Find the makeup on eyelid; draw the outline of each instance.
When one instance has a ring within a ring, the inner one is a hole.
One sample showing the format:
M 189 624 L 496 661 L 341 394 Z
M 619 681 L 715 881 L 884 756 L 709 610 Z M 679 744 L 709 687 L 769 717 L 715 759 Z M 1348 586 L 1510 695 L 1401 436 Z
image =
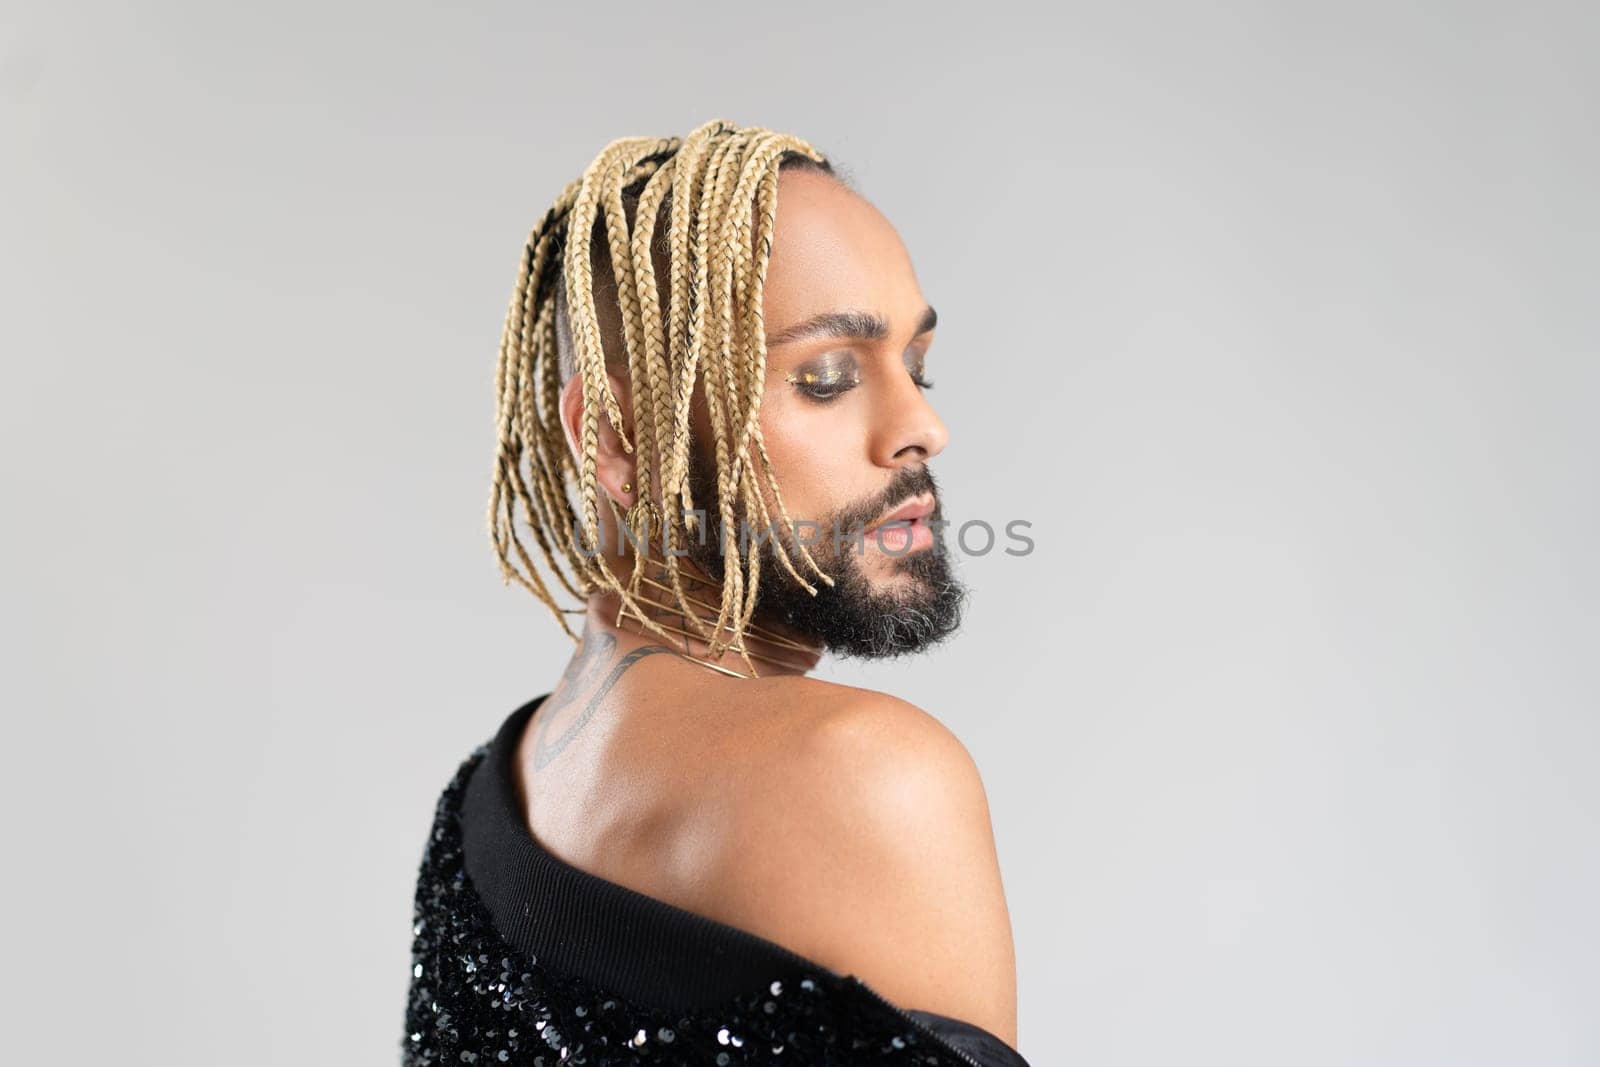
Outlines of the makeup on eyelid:
M 923 388 L 930 388 L 933 384 L 925 378 L 925 353 L 917 353 L 912 350 L 908 350 L 903 359 L 914 382 Z
M 848 355 L 842 359 L 815 361 L 785 373 L 785 379 L 798 387 L 800 392 L 815 399 L 827 399 L 840 394 L 860 384 L 860 369 L 855 359 Z
M 796 386 L 803 395 L 816 400 L 826 400 L 838 397 L 861 383 L 861 371 L 854 357 L 848 354 L 841 360 L 810 363 L 784 373 L 785 380 Z M 931 388 L 933 383 L 925 379 L 925 354 L 908 349 L 902 358 L 913 382 L 921 389 Z

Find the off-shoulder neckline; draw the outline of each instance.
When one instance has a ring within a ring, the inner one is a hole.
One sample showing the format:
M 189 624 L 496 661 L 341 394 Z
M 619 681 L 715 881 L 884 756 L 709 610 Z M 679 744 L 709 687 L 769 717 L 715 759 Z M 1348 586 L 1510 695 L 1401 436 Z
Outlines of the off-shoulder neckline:
M 505 719 L 470 776 L 461 803 L 462 849 L 466 872 L 502 938 L 529 957 L 604 988 L 641 1006 L 683 1012 L 714 1008 L 770 982 L 814 980 L 854 983 L 874 997 L 881 996 L 854 976 L 845 976 L 753 932 L 704 916 L 594 874 L 561 859 L 538 842 L 529 828 L 515 783 L 514 762 L 519 740 L 547 693 L 526 701 Z M 989 1050 L 1025 1067 L 1024 1061 L 997 1036 L 977 1025 L 931 1012 L 898 1008 L 941 1036 L 972 1050 Z

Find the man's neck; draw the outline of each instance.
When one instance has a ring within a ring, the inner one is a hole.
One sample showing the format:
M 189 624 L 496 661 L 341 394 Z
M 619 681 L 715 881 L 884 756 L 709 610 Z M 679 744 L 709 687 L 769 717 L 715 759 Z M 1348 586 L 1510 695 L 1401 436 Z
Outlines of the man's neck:
M 663 568 L 647 566 L 632 598 L 648 619 L 666 631 L 666 637 L 647 627 L 630 609 L 625 610 L 621 597 L 608 590 L 590 595 L 586 618 L 587 632 L 609 632 L 630 645 L 661 644 L 704 664 L 749 676 L 753 666 L 756 676 L 803 675 L 815 668 L 823 652 L 819 643 L 788 627 L 758 618 L 722 654 L 712 657 L 706 637 L 713 631 L 720 613 L 723 587 L 690 567 L 680 566 L 681 583 L 689 605 L 701 622 L 698 627 L 686 615 Z M 617 573 L 626 586 L 631 574 L 631 564 Z M 730 626 L 721 630 L 724 641 L 733 636 Z M 748 658 L 739 654 L 741 646 Z

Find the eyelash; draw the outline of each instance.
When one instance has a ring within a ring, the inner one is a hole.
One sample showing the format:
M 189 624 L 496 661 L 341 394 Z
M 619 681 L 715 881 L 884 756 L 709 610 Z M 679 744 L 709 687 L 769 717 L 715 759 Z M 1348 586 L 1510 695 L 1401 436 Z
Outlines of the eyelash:
M 859 377 L 849 379 L 843 384 L 831 387 L 806 386 L 790 374 L 790 381 L 794 383 L 798 392 L 808 399 L 821 403 L 831 402 L 857 386 L 860 381 Z M 912 382 L 925 391 L 934 387 L 934 383 L 923 376 L 912 374 Z
M 854 375 L 847 377 L 841 373 L 826 375 L 809 373 L 805 376 L 821 381 L 826 377 L 833 377 L 838 380 L 833 384 L 820 384 L 808 383 L 802 378 L 791 373 L 785 375 L 803 397 L 818 402 L 828 402 L 842 395 L 859 384 L 859 375 Z

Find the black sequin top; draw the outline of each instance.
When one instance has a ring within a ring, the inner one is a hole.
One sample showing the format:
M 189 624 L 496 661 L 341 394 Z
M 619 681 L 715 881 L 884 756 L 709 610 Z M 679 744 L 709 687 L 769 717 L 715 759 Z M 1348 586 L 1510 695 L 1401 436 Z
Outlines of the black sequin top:
M 543 696 L 513 711 L 495 737 L 464 760 L 439 799 L 416 886 L 410 985 L 402 1047 L 402 1065 L 556 1065 L 907 1064 L 979 1067 L 1028 1067 L 1022 1057 L 985 1029 L 952 1018 L 895 1006 L 856 978 L 837 974 L 772 942 L 582 871 L 543 849 L 528 830 L 514 784 L 513 759 L 518 740 Z

